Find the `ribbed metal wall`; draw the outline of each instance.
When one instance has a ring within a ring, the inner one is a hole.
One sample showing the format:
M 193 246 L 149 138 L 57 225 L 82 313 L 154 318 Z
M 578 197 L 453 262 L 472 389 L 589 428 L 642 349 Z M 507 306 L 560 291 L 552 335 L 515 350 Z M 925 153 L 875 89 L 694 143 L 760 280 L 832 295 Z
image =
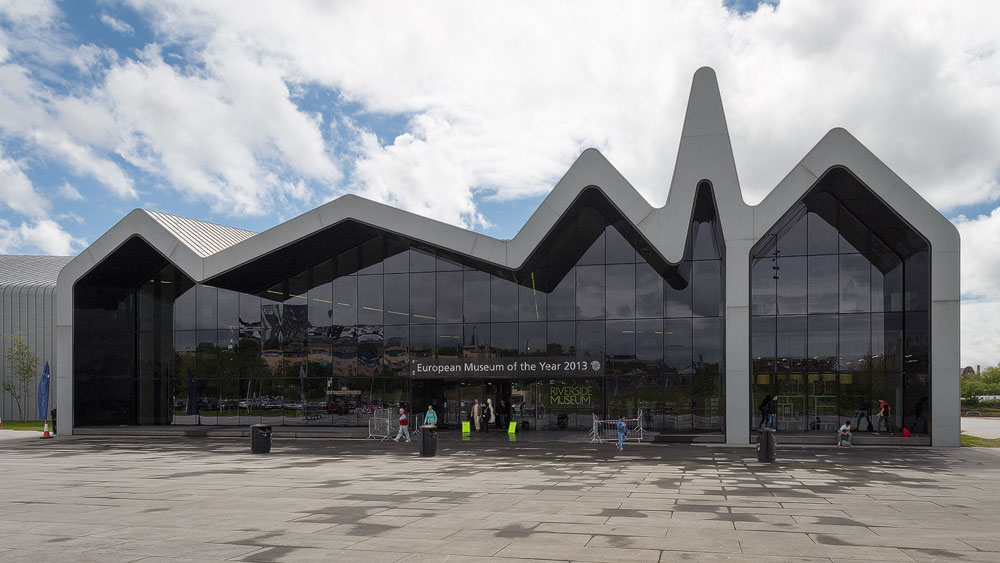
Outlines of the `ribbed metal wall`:
M 6 256 L 0 262 L 3 270 L 0 281 L 0 331 L 4 336 L 0 345 L 0 381 L 16 382 L 4 358 L 8 348 L 7 335 L 20 332 L 24 340 L 39 357 L 38 373 L 40 377 L 46 361 L 49 362 L 52 378 L 50 385 L 49 409 L 55 408 L 55 339 L 55 275 L 50 282 L 36 279 L 23 283 L 12 283 L 12 279 L 26 272 L 10 270 L 23 264 L 8 260 L 13 257 Z M 15 401 L 8 393 L 0 395 L 0 414 L 3 420 L 17 420 L 19 416 Z M 25 413 L 28 420 L 42 419 L 37 410 L 37 381 L 31 390 Z M 63 257 L 50 257 L 58 259 Z

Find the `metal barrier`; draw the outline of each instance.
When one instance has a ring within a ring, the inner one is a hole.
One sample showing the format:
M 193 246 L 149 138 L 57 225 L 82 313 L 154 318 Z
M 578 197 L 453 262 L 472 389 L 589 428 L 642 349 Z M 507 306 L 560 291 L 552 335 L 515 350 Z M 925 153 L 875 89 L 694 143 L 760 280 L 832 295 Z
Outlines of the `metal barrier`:
M 398 410 L 392 409 L 382 409 L 380 408 L 373 411 L 371 417 L 368 422 L 369 434 L 367 439 L 377 439 L 383 441 L 394 439 L 399 431 L 399 427 Z M 424 414 L 422 414 L 417 417 L 418 422 L 415 429 L 411 424 L 410 436 L 412 441 L 416 439 L 420 436 L 419 426 L 423 423 Z
M 613 442 L 617 442 L 618 438 L 617 425 L 618 419 L 608 420 L 600 420 L 597 415 L 593 415 L 593 426 L 590 432 L 591 442 L 598 443 Z M 626 437 L 626 441 L 642 442 L 644 432 L 643 419 L 643 411 L 639 410 L 636 418 L 628 418 L 624 419 L 628 432 Z
M 376 409 L 372 414 L 368 422 L 369 432 L 368 439 L 378 439 L 384 441 L 392 438 L 391 434 L 393 424 L 392 415 L 392 411 L 385 409 Z M 398 421 L 396 425 L 398 432 Z

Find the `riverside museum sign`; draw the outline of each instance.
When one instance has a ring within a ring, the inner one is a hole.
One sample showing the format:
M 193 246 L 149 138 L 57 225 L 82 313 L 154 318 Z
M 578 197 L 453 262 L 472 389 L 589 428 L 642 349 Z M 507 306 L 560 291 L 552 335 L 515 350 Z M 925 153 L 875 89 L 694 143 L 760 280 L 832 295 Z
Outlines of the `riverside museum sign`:
M 415 359 L 409 365 L 410 376 L 414 378 L 430 378 L 473 377 L 478 375 L 491 378 L 545 378 L 586 377 L 600 376 L 605 374 L 603 362 L 596 360 L 572 359 L 553 357 L 530 357 L 532 358 L 444 359 L 431 360 Z

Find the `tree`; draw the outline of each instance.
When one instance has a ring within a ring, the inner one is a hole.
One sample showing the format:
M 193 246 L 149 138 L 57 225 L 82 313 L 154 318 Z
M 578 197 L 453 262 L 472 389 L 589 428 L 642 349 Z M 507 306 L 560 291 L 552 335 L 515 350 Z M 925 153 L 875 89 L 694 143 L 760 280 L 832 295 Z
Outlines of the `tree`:
M 36 383 L 39 376 L 38 369 L 39 357 L 24 340 L 20 332 L 4 335 L 7 345 L 4 359 L 10 368 L 11 381 L 4 380 L 2 384 L 3 391 L 9 394 L 13 399 L 18 409 L 21 421 L 26 421 L 26 412 L 28 408 L 31 391 Z

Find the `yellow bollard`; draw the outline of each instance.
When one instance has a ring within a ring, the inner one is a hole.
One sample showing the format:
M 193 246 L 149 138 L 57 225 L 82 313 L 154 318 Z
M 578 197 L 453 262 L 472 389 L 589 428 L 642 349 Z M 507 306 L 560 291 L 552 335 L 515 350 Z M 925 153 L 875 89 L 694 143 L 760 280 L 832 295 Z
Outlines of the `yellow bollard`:
M 517 422 L 512 420 L 509 424 L 508 430 L 508 434 L 512 435 L 516 433 L 516 428 Z
M 462 424 L 462 433 L 468 435 L 466 434 L 471 434 L 471 422 L 469 421 L 464 421 L 460 424 Z

